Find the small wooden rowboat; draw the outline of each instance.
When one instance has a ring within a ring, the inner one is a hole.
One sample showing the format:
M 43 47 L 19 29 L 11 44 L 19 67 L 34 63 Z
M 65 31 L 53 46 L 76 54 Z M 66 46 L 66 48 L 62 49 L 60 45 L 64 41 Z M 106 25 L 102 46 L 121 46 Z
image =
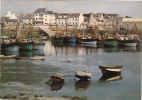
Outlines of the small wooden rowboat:
M 44 57 L 32 57 L 29 59 L 34 60 L 44 60 Z
M 6 56 L 4 55 L 0 55 L 0 59 L 6 59 L 15 58 L 17 56 L 15 55 L 10 55 Z
M 80 80 L 84 80 L 91 79 L 92 75 L 92 73 L 91 72 L 83 71 L 76 71 L 75 74 L 74 80 L 76 77 L 79 78 Z
M 102 71 L 103 74 L 121 74 L 121 69 L 123 66 L 122 65 L 110 66 L 100 66 L 99 64 L 99 67 Z
M 64 82 L 64 74 L 63 76 L 62 72 L 57 73 L 53 74 L 50 78 L 50 82 L 51 81 L 54 83 L 60 83 Z

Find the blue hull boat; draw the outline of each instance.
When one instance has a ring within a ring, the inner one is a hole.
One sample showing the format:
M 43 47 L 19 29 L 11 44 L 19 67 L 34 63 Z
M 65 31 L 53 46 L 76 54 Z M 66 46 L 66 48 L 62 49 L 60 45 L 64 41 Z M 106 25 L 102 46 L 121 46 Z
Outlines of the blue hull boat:
M 16 45 L 8 44 L 2 44 L 2 50 L 8 51 L 12 51 L 16 52 L 19 51 L 20 47 Z

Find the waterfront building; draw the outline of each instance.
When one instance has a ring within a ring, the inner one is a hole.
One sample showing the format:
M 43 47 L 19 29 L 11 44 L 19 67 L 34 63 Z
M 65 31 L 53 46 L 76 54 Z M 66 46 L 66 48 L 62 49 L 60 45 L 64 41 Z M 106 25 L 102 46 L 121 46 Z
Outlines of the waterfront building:
M 93 13 L 90 13 L 82 15 L 84 16 L 84 25 L 90 26 L 94 26 L 97 25 L 97 20 L 96 22 L 95 15 Z
M 64 27 L 68 24 L 67 21 L 68 23 L 68 18 L 69 14 L 67 13 L 56 13 L 56 25 L 60 27 Z
M 22 23 L 23 21 L 23 24 L 28 25 L 29 24 L 33 24 L 34 20 L 33 17 L 34 19 L 34 15 L 32 14 L 24 14 L 22 18 L 23 19 Z
M 56 23 L 57 25 L 62 27 L 68 25 L 66 26 L 73 27 L 79 27 L 83 24 L 84 20 L 84 17 L 82 13 L 57 13 L 56 16 Z
M 74 27 L 72 26 L 79 27 L 82 25 L 84 21 L 84 17 L 82 13 L 70 13 L 68 17 L 68 25 Z
M 7 14 L 7 15 L 3 17 L 1 17 L 1 23 L 3 23 L 5 27 L 4 28 L 6 29 L 11 28 L 9 29 L 14 30 L 16 27 L 18 20 L 17 16 L 15 15 L 17 14 L 12 14 L 9 10 Z
M 55 24 L 55 14 L 51 11 L 48 10 L 48 8 L 38 8 L 34 13 L 34 24 L 37 25 L 51 25 Z

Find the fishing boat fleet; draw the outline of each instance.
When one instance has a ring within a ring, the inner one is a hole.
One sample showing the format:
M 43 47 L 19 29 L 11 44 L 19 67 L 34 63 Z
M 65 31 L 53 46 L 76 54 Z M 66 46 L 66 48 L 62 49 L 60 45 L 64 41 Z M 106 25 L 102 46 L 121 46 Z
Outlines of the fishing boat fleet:
M 128 35 L 130 36 L 126 35 L 125 36 L 123 35 L 119 35 L 115 36 L 111 35 L 107 36 L 100 35 L 96 36 L 96 38 L 90 36 L 92 35 L 81 36 L 79 36 L 75 35 L 77 36 L 65 35 L 58 34 L 52 38 L 53 43 L 75 43 L 84 44 L 88 44 L 96 46 L 107 47 L 119 47 L 117 46 L 124 47 L 133 47 L 142 46 L 142 41 L 140 40 L 138 35 Z

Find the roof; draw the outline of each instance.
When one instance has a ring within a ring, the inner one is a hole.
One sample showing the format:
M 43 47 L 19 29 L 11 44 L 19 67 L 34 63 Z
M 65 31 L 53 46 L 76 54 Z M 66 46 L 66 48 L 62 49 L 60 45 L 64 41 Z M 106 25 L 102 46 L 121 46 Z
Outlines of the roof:
M 55 14 L 51 11 L 46 11 L 43 13 L 48 14 Z
M 39 8 L 33 13 L 44 13 L 49 10 L 46 8 Z
M 111 16 L 118 16 L 118 14 L 106 14 L 104 15 Z
M 35 16 L 33 14 L 26 14 L 23 16 L 25 19 L 32 18 Z
M 71 13 L 70 15 L 69 13 L 69 18 L 72 18 L 79 17 L 80 13 Z
M 83 14 L 84 17 L 89 18 L 90 16 L 90 14 Z
M 57 12 L 56 17 L 60 19 L 64 19 L 68 18 L 68 15 L 70 14 L 66 13 L 58 13 Z M 62 17 L 63 16 L 65 17 Z

